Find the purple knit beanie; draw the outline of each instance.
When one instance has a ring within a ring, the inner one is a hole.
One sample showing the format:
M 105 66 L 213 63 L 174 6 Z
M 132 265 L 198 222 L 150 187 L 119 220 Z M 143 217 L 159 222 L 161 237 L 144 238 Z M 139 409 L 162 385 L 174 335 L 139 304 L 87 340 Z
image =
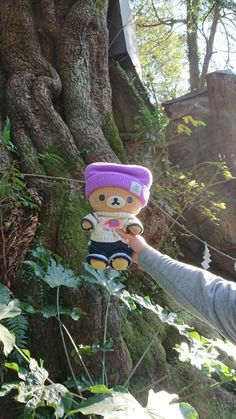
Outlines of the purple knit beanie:
M 90 194 L 95 190 L 102 187 L 119 187 L 131 192 L 141 200 L 143 208 L 147 204 L 149 197 L 149 189 L 152 183 L 152 174 L 148 168 L 136 165 L 127 165 L 108 163 L 96 162 L 98 163 L 93 163 L 87 166 L 85 170 L 86 190 L 86 197 L 89 198 Z

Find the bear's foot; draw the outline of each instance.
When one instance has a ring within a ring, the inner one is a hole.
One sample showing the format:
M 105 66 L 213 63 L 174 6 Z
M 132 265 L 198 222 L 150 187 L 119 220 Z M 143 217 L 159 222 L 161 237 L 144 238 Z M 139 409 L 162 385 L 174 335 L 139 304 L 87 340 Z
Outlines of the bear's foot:
M 101 260 L 94 259 L 90 259 L 90 264 L 93 268 L 98 270 L 105 269 L 107 265 L 107 263 Z
M 126 270 L 128 268 L 129 264 L 128 260 L 121 257 L 116 257 L 118 258 L 113 259 L 110 264 L 113 269 L 120 270 Z

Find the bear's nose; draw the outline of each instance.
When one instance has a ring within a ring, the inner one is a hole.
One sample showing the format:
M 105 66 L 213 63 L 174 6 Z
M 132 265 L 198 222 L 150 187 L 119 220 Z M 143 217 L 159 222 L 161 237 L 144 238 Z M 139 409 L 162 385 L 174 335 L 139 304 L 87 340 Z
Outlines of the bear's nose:
M 124 207 L 125 203 L 125 201 L 122 197 L 118 196 L 110 196 L 107 200 L 106 202 L 108 207 L 113 208 L 120 208 Z

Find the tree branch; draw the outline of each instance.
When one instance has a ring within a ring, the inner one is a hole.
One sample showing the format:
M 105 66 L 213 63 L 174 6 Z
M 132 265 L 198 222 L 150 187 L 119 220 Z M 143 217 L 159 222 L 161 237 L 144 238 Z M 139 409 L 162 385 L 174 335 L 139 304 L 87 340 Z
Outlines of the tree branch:
M 199 81 L 198 88 L 203 88 L 205 84 L 206 76 L 208 71 L 210 60 L 212 56 L 213 52 L 213 46 L 216 32 L 218 23 L 220 18 L 220 7 L 218 3 L 219 2 L 216 2 L 214 8 L 214 12 L 212 25 L 211 26 L 209 38 L 207 42 L 206 49 L 206 53 L 205 55 L 201 73 Z

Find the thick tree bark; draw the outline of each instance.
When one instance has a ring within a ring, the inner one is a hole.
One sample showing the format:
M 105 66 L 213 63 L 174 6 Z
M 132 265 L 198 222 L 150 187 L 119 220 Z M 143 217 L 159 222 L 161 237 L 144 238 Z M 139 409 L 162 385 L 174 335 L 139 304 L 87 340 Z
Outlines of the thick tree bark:
M 96 160 L 109 161 L 125 160 L 126 156 L 113 119 L 111 101 L 111 90 L 108 75 L 106 12 L 107 5 L 105 0 L 14 0 L 2 0 L 0 11 L 0 112 L 1 124 L 7 114 L 11 121 L 12 138 L 18 150 L 18 167 L 28 174 L 56 177 L 66 177 L 68 181 L 42 177 L 27 177 L 37 201 L 40 196 L 41 206 L 32 212 L 15 208 L 10 217 L 7 212 L 3 214 L 7 218 L 1 226 L 5 274 L 3 278 L 15 296 L 23 300 L 32 295 L 35 305 L 55 304 L 55 295 L 47 292 L 27 270 L 22 270 L 18 276 L 14 276 L 28 249 L 40 243 L 62 257 L 63 261 L 78 272 L 82 271 L 82 264 L 85 259 L 88 236 L 80 229 L 80 220 L 87 211 L 82 180 L 82 170 L 85 164 Z M 113 351 L 108 354 L 107 368 L 108 386 L 124 383 L 133 363 L 138 361 L 156 331 L 160 329 L 160 322 L 154 315 L 145 313 L 141 316 L 132 315 L 123 322 L 124 341 L 121 335 L 121 318 L 117 301 L 112 300 L 109 308 L 107 339 L 113 338 Z M 64 304 L 69 307 L 80 306 L 86 313 L 78 322 L 66 321 L 77 345 L 84 344 L 102 343 L 107 297 L 106 293 L 97 287 L 85 286 L 78 291 L 73 289 L 62 294 Z M 58 332 L 58 325 L 56 321 L 33 316 L 30 324 L 31 340 L 30 348 L 32 357 L 43 358 L 51 379 L 63 381 L 70 374 Z M 145 384 L 155 383 L 158 378 L 170 376 L 171 391 L 181 390 L 183 384 L 183 374 L 178 385 L 172 380 L 176 367 L 168 365 L 165 348 L 173 348 L 170 329 L 165 329 L 140 367 L 134 381 L 138 397 L 141 392 L 140 376 L 150 378 Z M 150 244 L 157 247 L 161 245 L 162 232 L 165 228 L 166 217 L 157 211 L 156 204 L 152 202 L 141 216 L 144 223 L 148 220 L 146 234 Z M 101 375 L 101 363 L 99 357 L 90 357 L 86 363 L 91 375 L 96 379 Z M 143 273 L 141 281 L 136 281 L 136 271 L 131 281 L 132 291 L 138 285 L 145 294 L 150 281 Z M 41 158 L 44 152 L 56 154 L 63 159 L 60 166 Z M 0 163 L 2 171 L 6 169 L 6 162 L 0 145 L 1 154 Z M 81 377 L 81 367 L 73 363 L 76 376 Z M 156 284 L 152 289 L 153 297 L 156 293 Z M 159 390 L 163 381 L 155 387 Z M 68 351 L 72 349 L 67 340 Z M 130 123 L 127 117 L 125 124 Z
M 11 121 L 12 137 L 18 151 L 20 169 L 27 173 L 61 176 L 81 180 L 84 164 L 94 161 L 109 161 L 118 162 L 120 158 L 125 160 L 125 152 L 112 116 L 111 93 L 108 68 L 108 37 L 106 23 L 107 2 L 91 0 L 70 1 L 64 0 L 57 2 L 50 0 L 18 0 L 13 3 L 8 0 L 2 0 L 0 11 L 1 79 L 2 115 L 7 114 Z M 29 182 L 42 197 L 43 203 L 40 213 L 40 227 L 38 231 L 36 242 L 40 242 L 54 252 L 63 256 L 63 261 L 79 271 L 87 249 L 87 238 L 80 228 L 80 219 L 86 211 L 84 193 L 77 182 L 62 182 L 33 178 Z M 75 339 L 78 344 L 92 344 L 95 337 L 101 342 L 103 332 L 104 306 L 104 294 L 99 289 L 96 293 L 88 286 L 79 297 L 72 292 L 66 293 L 65 297 L 69 306 L 74 304 L 86 307 L 87 318 L 73 325 Z M 39 319 L 32 323 L 32 328 L 34 356 L 44 357 L 52 377 L 60 376 L 62 369 L 64 376 L 67 368 L 63 369 L 64 355 L 61 351 L 56 352 L 50 350 L 58 341 L 56 326 L 50 327 Z M 111 304 L 110 311 L 108 334 L 113 336 L 114 347 L 112 367 L 113 375 L 111 384 L 123 381 L 129 370 L 130 362 L 128 352 L 120 336 L 119 310 L 116 304 Z M 10 282 L 15 295 L 25 298 L 27 294 L 35 295 L 35 301 L 39 297 L 30 279 L 26 278 L 24 286 L 19 280 Z M 45 152 L 57 154 L 63 160 L 60 167 L 39 157 Z M 96 325 L 96 334 L 83 335 L 87 323 Z M 23 249 L 28 249 L 32 236 Z M 25 258 L 25 252 L 21 252 L 19 259 Z M 5 230 L 5 245 L 9 236 Z M 23 240 L 27 229 L 21 231 Z M 86 301 L 94 301 L 87 308 Z M 101 369 L 97 369 L 95 376 L 99 375 Z

